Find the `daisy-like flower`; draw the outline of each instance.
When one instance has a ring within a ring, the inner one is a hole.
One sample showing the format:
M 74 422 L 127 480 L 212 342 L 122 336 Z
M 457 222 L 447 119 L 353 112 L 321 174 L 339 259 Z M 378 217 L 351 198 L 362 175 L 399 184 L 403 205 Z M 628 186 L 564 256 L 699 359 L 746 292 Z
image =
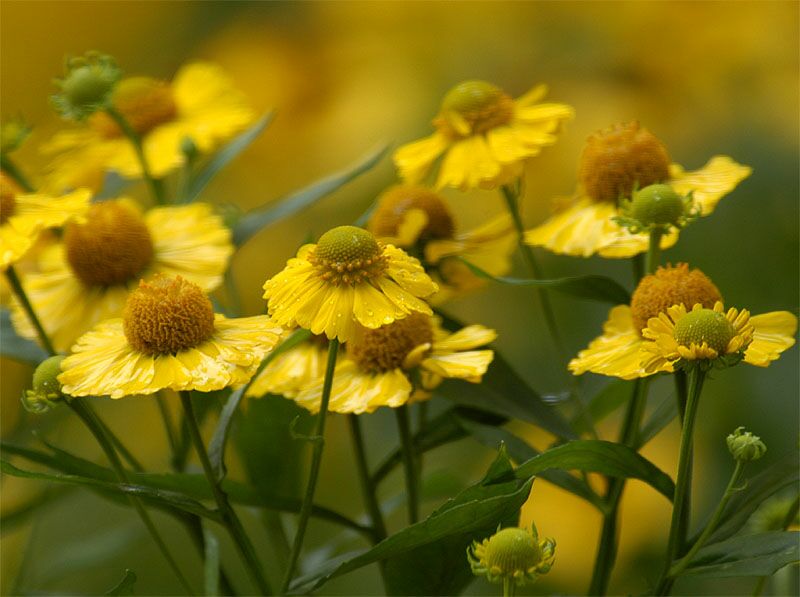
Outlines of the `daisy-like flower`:
M 467 555 L 473 574 L 486 577 L 489 582 L 512 582 L 518 586 L 533 583 L 542 575 L 548 573 L 554 563 L 556 542 L 549 538 L 540 539 L 536 528 L 533 524 L 530 529 L 511 527 L 498 530 L 495 534 L 481 542 L 474 541 L 467 551 Z
M 91 193 L 86 189 L 80 189 L 59 197 L 37 194 L 24 194 L 20 188 L 4 174 L 0 173 L 0 267 L 4 271 L 23 257 L 36 241 L 40 232 L 45 229 L 59 227 L 71 220 L 81 221 L 89 208 Z
M 209 153 L 254 122 L 255 114 L 243 96 L 219 67 L 210 63 L 196 62 L 182 67 L 170 83 L 146 77 L 129 77 L 119 82 L 113 90 L 112 104 L 141 138 L 145 155 L 153 177 L 161 178 L 182 165 L 185 159 L 181 146 L 183 139 L 189 136 L 200 153 Z M 83 185 L 99 189 L 105 172 L 110 170 L 131 178 L 142 177 L 141 166 L 133 147 L 117 124 L 102 110 L 90 115 L 82 127 L 57 133 L 42 149 L 53 157 L 48 167 L 47 185 L 57 190 Z
M 525 241 L 530 245 L 543 247 L 555 253 L 586 257 L 596 254 L 609 258 L 625 258 L 646 251 L 648 247 L 648 234 L 634 233 L 614 220 L 620 215 L 619 200 L 631 198 L 633 191 L 658 183 L 666 183 L 678 194 L 684 196 L 690 193 L 700 216 L 706 216 L 712 213 L 720 199 L 731 191 L 752 172 L 750 168 L 739 164 L 727 156 L 713 156 L 701 170 L 686 172 L 681 166 L 671 163 L 666 148 L 660 140 L 636 122 L 611 127 L 589 137 L 579 165 L 579 185 L 575 196 L 568 201 L 562 201 L 555 214 L 545 223 L 525 233 Z M 661 248 L 668 248 L 677 242 L 678 230 L 674 229 L 662 237 Z
M 381 406 L 398 407 L 412 400 L 422 400 L 429 397 L 429 392 L 442 382 L 443 378 L 458 378 L 477 384 L 493 359 L 494 353 L 490 349 L 474 350 L 493 341 L 496 337 L 495 331 L 479 325 L 468 326 L 452 334 L 444 331 L 436 320 L 428 315 L 416 313 L 394 323 L 375 329 L 361 329 L 357 338 L 347 345 L 347 351 L 336 366 L 329 406 L 330 411 L 341 413 L 369 413 Z M 321 376 L 292 399 L 313 413 L 320 409 L 323 380 Z M 416 392 L 410 378 L 412 369 L 418 369 L 420 385 Z
M 723 299 L 718 289 L 704 273 L 696 269 L 690 270 L 686 263 L 675 266 L 661 267 L 653 274 L 644 277 L 633 294 L 631 305 L 620 305 L 611 309 L 609 316 L 603 327 L 603 334 L 594 340 L 569 363 L 569 370 L 577 375 L 589 372 L 626 379 L 633 379 L 648 376 L 660 371 L 673 372 L 673 362 L 663 360 L 657 367 L 645 368 L 644 363 L 652 355 L 644 347 L 651 342 L 643 336 L 643 330 L 648 327 L 648 321 L 675 306 L 699 305 L 708 311 Z M 796 317 L 789 312 L 780 311 L 750 317 L 749 321 L 753 328 L 752 341 L 745 349 L 744 361 L 754 365 L 765 367 L 793 344 L 797 323 Z
M 267 316 L 230 319 L 214 312 L 210 301 L 200 287 L 179 277 L 157 276 L 150 282 L 140 282 L 139 287 L 129 295 L 122 317 L 104 321 L 78 339 L 69 356 L 61 364 L 62 373 L 58 376 L 63 393 L 74 396 L 105 395 L 115 398 L 138 394 L 150 394 L 166 388 L 178 391 L 196 390 L 206 392 L 246 383 L 256 371 L 265 354 L 275 346 L 283 330 L 271 322 Z
M 440 304 L 452 298 L 484 286 L 486 282 L 473 274 L 465 264 L 456 257 L 461 257 L 493 275 L 504 275 L 510 268 L 510 257 L 517 245 L 511 216 L 505 213 L 472 230 L 459 231 L 454 216 L 441 195 L 426 187 L 418 185 L 397 185 L 386 190 L 380 197 L 376 208 L 366 227 L 381 240 L 398 246 L 419 259 L 430 276 L 439 284 L 440 290 L 430 301 L 435 304 Z
M 420 298 L 430 296 L 439 289 L 425 272 L 418 260 L 392 245 L 384 245 L 366 230 L 352 226 L 342 226 L 330 230 L 321 236 L 317 244 L 304 244 L 281 272 L 265 282 L 263 297 L 268 300 L 269 313 L 277 323 L 286 327 L 300 326 L 316 334 L 324 334 L 330 339 L 336 338 L 346 343 L 353 335 L 358 325 L 372 329 L 389 324 L 414 312 L 431 314 L 431 307 Z
M 401 146 L 394 154 L 394 160 L 402 179 L 411 184 L 419 183 L 424 179 L 438 158 L 444 155 L 435 186 L 441 188 L 449 186 L 464 190 L 478 188 L 493 188 L 510 182 L 521 175 L 525 161 L 541 152 L 542 148 L 555 143 L 557 132 L 563 122 L 573 116 L 573 109 L 568 105 L 552 103 L 538 103 L 547 93 L 547 87 L 542 84 L 515 100 L 498 87 L 485 81 L 470 80 L 456 85 L 445 95 L 438 115 L 433 121 L 436 131 L 432 136 Z
M 230 232 L 208 204 L 200 203 L 183 206 L 157 207 L 142 214 L 134 203 L 124 198 L 92 204 L 84 223 L 71 223 L 66 227 L 62 243 L 49 247 L 40 257 L 39 272 L 26 275 L 21 282 L 56 350 L 65 352 L 75 339 L 101 321 L 120 316 L 128 296 L 141 279 L 155 274 L 180 275 L 209 293 L 219 285 L 233 250 Z M 36 339 L 36 333 L 19 304 L 14 304 L 11 323 L 23 337 Z

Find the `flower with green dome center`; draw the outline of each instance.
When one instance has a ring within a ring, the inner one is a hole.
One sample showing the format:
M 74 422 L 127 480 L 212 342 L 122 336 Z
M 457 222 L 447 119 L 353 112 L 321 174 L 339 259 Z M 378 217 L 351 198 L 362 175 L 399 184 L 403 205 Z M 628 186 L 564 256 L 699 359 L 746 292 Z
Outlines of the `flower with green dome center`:
M 23 407 L 30 412 L 40 414 L 48 411 L 56 405 L 64 396 L 61 391 L 62 386 L 57 378 L 61 371 L 60 366 L 65 357 L 61 355 L 57 355 L 48 358 L 41 362 L 35 370 L 32 381 L 32 389 L 27 390 L 22 397 Z
M 706 344 L 718 353 L 724 352 L 728 344 L 735 334 L 735 330 L 733 326 L 723 313 L 704 308 L 689 313 L 675 324 L 675 339 L 681 345 L 686 346 Z
M 62 116 L 75 120 L 83 120 L 91 114 L 110 105 L 112 91 L 122 75 L 113 57 L 95 52 L 89 52 L 82 57 L 72 58 L 67 61 L 65 78 L 55 81 L 61 91 L 52 97 L 53 103 Z
M 634 233 L 649 232 L 656 229 L 666 232 L 673 228 L 682 229 L 691 221 L 699 215 L 693 201 L 691 192 L 685 197 L 679 194 L 669 184 L 653 184 L 634 192 L 632 199 L 622 199 L 619 208 L 619 215 L 614 218 L 617 223 Z
M 511 580 L 518 585 L 533 582 L 541 575 L 549 572 L 554 560 L 555 540 L 547 538 L 540 539 L 534 525 L 529 529 L 511 527 L 499 530 L 493 536 L 480 542 L 474 542 L 467 552 L 471 568 L 475 575 L 483 575 L 491 582 Z

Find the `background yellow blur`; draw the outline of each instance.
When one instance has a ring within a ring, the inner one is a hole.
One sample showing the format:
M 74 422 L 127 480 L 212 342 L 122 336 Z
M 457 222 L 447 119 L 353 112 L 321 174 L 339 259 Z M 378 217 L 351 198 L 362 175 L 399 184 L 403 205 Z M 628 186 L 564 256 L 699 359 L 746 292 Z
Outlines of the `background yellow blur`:
M 345 166 L 381 143 L 399 144 L 426 135 L 443 93 L 458 81 L 478 78 L 494 82 L 516 97 L 540 81 L 550 85 L 550 99 L 574 105 L 577 114 L 556 145 L 534 160 L 527 174 L 525 218 L 532 225 L 545 219 L 550 199 L 574 190 L 577 159 L 586 136 L 615 122 L 638 119 L 665 142 L 673 160 L 690 169 L 701 167 L 711 155 L 724 152 L 755 171 L 708 219 L 691 226 L 665 259 L 689 261 L 712 277 L 729 303 L 759 312 L 782 309 L 798 312 L 798 2 L 775 2 L 12 2 L 0 2 L 0 107 L 4 119 L 21 113 L 36 129 L 16 160 L 31 172 L 41 164 L 36 148 L 62 125 L 47 103 L 53 77 L 61 74 L 64 56 L 95 48 L 114 55 L 127 73 L 169 78 L 183 62 L 202 57 L 220 63 L 260 111 L 276 110 L 275 121 L 252 147 L 211 185 L 204 199 L 251 209 Z M 4 531 L 2 539 L 2 592 L 101 592 L 113 585 L 126 566 L 138 570 L 137 594 L 155 593 L 174 582 L 132 514 L 77 489 L 25 525 Z M 704 393 L 698 429 L 697 516 L 708 513 L 731 472 L 723 436 L 744 423 L 770 446 L 764 465 L 798 445 L 798 357 L 795 349 L 765 371 L 743 366 L 715 375 Z M 259 286 L 276 272 L 304 238 L 353 220 L 394 177 L 389 158 L 380 167 L 300 216 L 275 227 L 246 246 L 233 263 L 248 313 L 263 310 Z M 498 329 L 498 345 L 542 393 L 559 391 L 564 380 L 551 354 L 545 330 L 524 289 L 493 288 L 453 304 L 452 312 Z M 589 506 L 538 480 L 522 519 L 535 519 L 541 533 L 558 540 L 557 560 L 551 574 L 529 592 L 585 592 L 601 519 Z M 625 496 L 619 568 L 611 584 L 614 591 L 644 590 L 644 564 L 661 556 L 669 514 L 667 501 L 635 481 Z M 155 407 L 144 398 L 97 404 L 103 415 L 154 470 L 166 470 L 166 443 L 157 426 Z M 361 503 L 341 422 L 334 418 L 319 491 L 320 501 L 356 515 Z M 576 352 L 600 331 L 606 307 L 558 298 L 556 312 L 571 352 Z M 6 359 L 2 363 L 2 427 L 5 438 L 18 439 L 19 393 L 31 371 Z M 429 470 L 470 469 L 474 480 L 491 457 L 486 450 L 466 441 L 427 457 Z M 549 274 L 604 273 L 630 285 L 629 263 L 541 256 Z M 492 193 L 448 194 L 464 223 L 476 222 L 501 209 Z M 24 427 L 49 425 L 48 438 L 83 454 L 100 457 L 82 430 L 61 418 Z M 678 437 L 674 424 L 646 448 L 644 454 L 673 475 Z M 325 593 L 380 592 L 377 573 L 364 570 L 328 584 Z M 393 446 L 384 439 L 394 426 L 384 412 L 365 419 L 374 461 Z M 42 489 L 37 482 L 3 479 L 3 512 Z M 332 532 L 312 522 L 311 548 Z M 479 580 L 470 587 L 471 594 L 495 594 L 497 589 Z M 532 428 L 518 429 L 542 448 L 548 439 Z M 653 401 L 669 396 L 668 383 L 656 384 Z M 384 495 L 402 490 L 399 475 Z M 590 379 L 589 388 L 600 387 L 606 380 Z

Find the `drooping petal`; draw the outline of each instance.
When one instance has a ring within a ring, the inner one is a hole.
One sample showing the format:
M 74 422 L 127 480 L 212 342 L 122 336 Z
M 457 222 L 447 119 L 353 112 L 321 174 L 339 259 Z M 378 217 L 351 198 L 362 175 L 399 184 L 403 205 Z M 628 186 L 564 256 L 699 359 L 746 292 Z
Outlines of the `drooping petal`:
M 712 213 L 720 199 L 733 190 L 739 183 L 750 175 L 752 171 L 750 167 L 739 164 L 727 156 L 718 155 L 711 158 L 703 168 L 688 173 L 679 165 L 673 163 L 670 167 L 670 185 L 679 193 L 685 195 L 692 191 L 695 202 L 700 206 L 702 216 Z
M 779 311 L 753 316 L 749 319 L 754 328 L 753 340 L 745 352 L 745 362 L 758 366 L 765 367 L 778 358 L 782 352 L 794 345 L 797 328 L 797 317 L 788 311 Z
M 401 179 L 410 184 L 420 183 L 425 177 L 433 163 L 445 150 L 449 144 L 448 139 L 438 132 L 428 137 L 402 146 L 394 154 L 393 158 Z

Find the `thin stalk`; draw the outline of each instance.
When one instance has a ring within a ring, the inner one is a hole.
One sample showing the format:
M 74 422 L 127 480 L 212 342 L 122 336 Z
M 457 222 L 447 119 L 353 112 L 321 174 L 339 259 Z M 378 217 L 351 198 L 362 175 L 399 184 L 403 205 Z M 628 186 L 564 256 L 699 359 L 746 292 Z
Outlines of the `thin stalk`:
M 418 403 L 417 412 L 417 435 L 420 436 L 424 435 L 427 426 L 428 408 L 428 401 L 426 400 Z M 424 451 L 418 449 L 415 441 L 414 443 L 414 451 L 420 476 L 423 476 L 423 465 Z
M 81 398 L 74 398 L 66 402 L 70 407 L 84 423 L 100 445 L 120 481 L 126 484 L 130 483 L 129 478 L 103 426 L 99 423 L 96 415 L 89 405 L 83 402 Z M 193 591 L 164 542 L 140 499 L 130 495 L 129 500 L 143 522 L 167 562 L 188 594 L 193 595 Z
M 696 554 L 705 544 L 715 530 L 722 516 L 724 510 L 730 500 L 736 491 L 738 491 L 737 486 L 745 465 L 745 461 L 737 460 L 735 467 L 728 484 L 720 501 L 711 518 L 700 536 L 685 556 L 672 567 L 669 573 L 670 577 L 676 577 L 689 565 Z
M 512 218 L 517 236 L 517 245 L 530 272 L 534 279 L 543 279 L 544 275 L 531 247 L 524 242 L 524 227 L 519 208 L 518 194 L 517 190 L 509 185 L 503 185 L 501 189 L 508 211 Z M 536 288 L 536 293 L 541 304 L 546 325 L 554 345 L 559 362 L 566 362 L 566 351 L 557 325 L 553 308 L 547 290 L 540 288 Z M 570 394 L 578 415 L 594 439 L 598 437 L 591 415 L 580 397 L 578 382 L 573 376 L 569 374 L 569 382 L 572 387 Z
M 339 345 L 338 337 L 329 341 L 328 358 L 322 392 L 320 408 L 317 419 L 309 478 L 299 516 L 298 527 L 294 540 L 290 557 L 281 588 L 281 594 L 287 593 L 301 550 L 306 529 L 312 508 L 314 495 L 319 474 L 324 446 L 324 433 L 326 417 L 329 403 Z
M 200 555 L 201 559 L 205 560 L 206 550 L 206 540 L 203 532 L 202 523 L 200 517 L 195 515 L 186 514 L 180 516 L 180 520 L 185 526 L 187 531 Z M 229 579 L 220 562 L 219 573 L 219 589 L 221 595 L 237 595 Z
M 157 204 L 162 205 L 166 203 L 163 186 L 160 180 L 156 179 L 152 174 L 146 157 L 144 151 L 141 138 L 137 132 L 133 129 L 123 115 L 117 111 L 114 107 L 109 106 L 105 108 L 106 113 L 111 117 L 120 128 L 131 143 L 133 147 L 142 170 L 143 177 L 150 188 L 153 198 Z
M 664 569 L 656 591 L 657 595 L 667 595 L 672 585 L 669 573 L 673 561 L 680 556 L 681 545 L 679 541 L 679 533 L 684 509 L 690 509 L 690 505 L 686 499 L 689 477 L 688 472 L 692 454 L 693 430 L 704 380 L 706 374 L 698 367 L 694 367 L 691 373 L 686 412 L 682 429 L 680 446 L 678 467 L 669 538 Z
M 419 519 L 419 504 L 418 477 L 416 464 L 414 454 L 414 445 L 411 431 L 407 404 L 394 409 L 396 417 L 401 443 L 407 494 L 407 500 L 409 524 L 415 524 Z
M 9 265 L 5 272 L 6 277 L 13 292 L 19 301 L 36 331 L 41 344 L 50 356 L 57 354 L 48 336 L 36 314 L 30 302 L 14 269 L 13 265 Z
M 588 594 L 595 595 L 602 595 L 606 593 L 616 558 L 618 546 L 618 524 L 619 508 L 626 483 L 625 478 L 613 478 L 609 480 L 609 485 L 605 498 L 607 508 L 604 516 L 602 529 L 592 577 Z M 649 385 L 649 378 L 635 380 L 633 395 L 628 405 L 623 426 L 620 433 L 620 443 L 632 447 L 637 446 L 639 431 L 646 404 Z
M 245 531 L 243 526 L 236 513 L 229 503 L 227 495 L 222 488 L 220 481 L 214 472 L 198 426 L 189 392 L 181 391 L 180 396 L 191 438 L 210 486 L 222 518 L 223 523 L 237 548 L 244 563 L 249 575 L 261 594 L 270 596 L 271 590 L 262 570 L 255 549 Z
M 378 543 L 387 537 L 387 531 L 376 495 L 376 488 L 371 482 L 363 437 L 358 416 L 353 414 L 347 416 L 356 459 L 356 463 L 364 501 L 371 523 L 374 535 L 374 542 Z
M 514 597 L 516 594 L 516 585 L 515 581 L 513 577 L 503 577 L 503 597 Z
M 6 155 L 2 155 L 0 158 L 0 169 L 10 177 L 27 193 L 31 193 L 35 192 L 35 188 L 30 183 L 27 178 L 17 166 L 10 157 Z
M 649 237 L 649 245 L 645 265 L 645 270 L 647 274 L 654 273 L 660 262 L 660 244 L 663 234 L 663 230 L 656 227 L 651 230 Z
M 683 508 L 682 512 L 683 516 L 678 529 L 678 541 L 682 551 L 687 541 L 689 521 L 689 510 L 688 505 L 691 501 L 693 468 L 693 457 L 690 457 L 688 466 L 687 475 L 686 503 Z M 673 375 L 675 384 L 678 415 L 682 426 L 683 424 L 688 396 L 688 381 L 686 373 L 682 370 L 678 370 Z
M 789 528 L 797 517 L 798 513 L 800 510 L 800 495 L 798 495 L 790 507 L 783 521 L 782 530 L 785 531 Z M 763 591 L 765 584 L 769 580 L 770 576 L 761 576 L 754 587 L 753 596 L 756 597 L 760 596 Z

